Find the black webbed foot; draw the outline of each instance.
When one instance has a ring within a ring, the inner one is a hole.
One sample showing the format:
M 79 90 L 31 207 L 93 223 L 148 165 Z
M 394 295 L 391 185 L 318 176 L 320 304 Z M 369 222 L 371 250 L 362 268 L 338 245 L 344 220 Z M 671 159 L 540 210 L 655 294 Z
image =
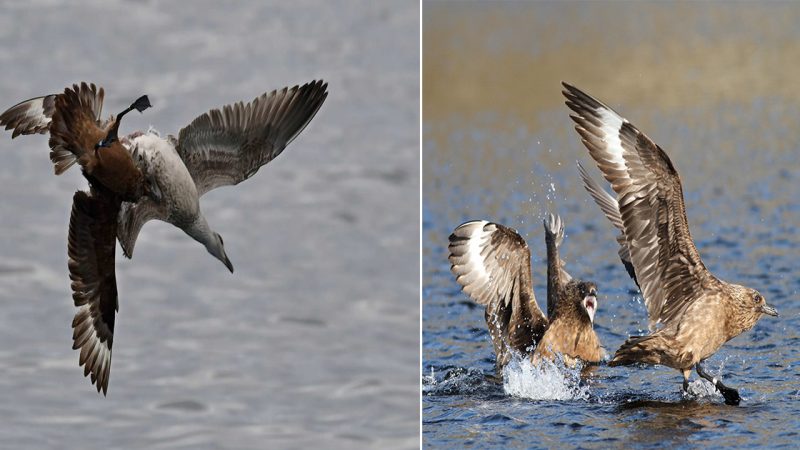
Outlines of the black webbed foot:
M 152 106 L 149 101 L 148 95 L 144 95 L 140 97 L 131 105 L 131 107 L 136 109 L 137 111 L 141 113 L 142 112 L 146 109 Z
M 741 398 L 736 389 L 730 388 L 724 385 L 721 381 L 707 373 L 698 362 L 696 366 L 697 373 L 703 378 L 711 382 L 723 396 L 726 404 L 735 406 L 740 404 Z
M 728 388 L 720 383 L 717 386 L 717 388 L 723 396 L 727 405 L 731 405 L 736 406 L 740 404 L 741 398 L 737 390 L 732 388 Z

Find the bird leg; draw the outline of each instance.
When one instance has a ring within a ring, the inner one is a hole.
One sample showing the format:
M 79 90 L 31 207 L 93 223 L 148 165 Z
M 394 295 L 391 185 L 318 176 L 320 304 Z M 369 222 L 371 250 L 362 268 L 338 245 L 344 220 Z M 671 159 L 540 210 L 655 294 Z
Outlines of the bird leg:
M 682 373 L 684 378 L 683 383 L 683 392 L 688 395 L 689 393 L 688 388 L 689 390 L 689 379 L 691 372 L 691 368 L 687 369 L 681 370 Z
M 721 381 L 707 373 L 702 367 L 700 363 L 697 363 L 695 367 L 698 374 L 703 378 L 711 382 L 722 395 L 725 399 L 725 403 L 729 405 L 739 405 L 741 399 L 736 389 L 730 388 L 724 385 Z
M 139 98 L 127 108 L 118 114 L 115 118 L 114 123 L 103 140 L 95 146 L 95 153 L 97 157 L 97 151 L 99 147 L 108 147 L 110 144 L 118 139 L 118 130 L 122 117 L 129 112 L 135 109 L 141 113 L 142 112 L 151 106 L 149 99 L 145 94 Z

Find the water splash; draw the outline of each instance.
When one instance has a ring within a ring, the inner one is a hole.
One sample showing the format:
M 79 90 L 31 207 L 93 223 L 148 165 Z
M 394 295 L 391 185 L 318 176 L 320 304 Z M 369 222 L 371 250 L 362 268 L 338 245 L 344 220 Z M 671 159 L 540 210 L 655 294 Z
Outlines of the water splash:
M 493 384 L 481 370 L 477 368 L 453 367 L 436 372 L 433 367 L 430 367 L 430 375 L 422 375 L 422 390 L 424 395 L 440 396 L 447 395 L 469 395 L 481 393 L 491 390 Z
M 503 371 L 503 384 L 505 393 L 512 396 L 540 400 L 564 400 L 587 399 L 589 395 L 589 387 L 581 383 L 581 367 L 568 368 L 560 357 L 555 361 L 544 359 L 534 364 L 529 357 L 515 354 Z
M 703 379 L 697 379 L 689 383 L 688 388 L 688 392 L 683 395 L 687 395 L 692 399 L 711 399 L 716 400 L 724 398 L 716 389 L 713 384 Z

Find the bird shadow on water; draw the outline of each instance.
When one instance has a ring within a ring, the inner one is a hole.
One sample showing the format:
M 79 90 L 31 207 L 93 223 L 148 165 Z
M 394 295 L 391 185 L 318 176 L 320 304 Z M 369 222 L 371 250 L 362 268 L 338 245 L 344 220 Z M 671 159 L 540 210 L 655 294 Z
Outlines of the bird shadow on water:
M 721 403 L 710 401 L 704 397 L 674 401 L 657 400 L 628 395 L 622 397 L 620 402 L 612 410 L 620 419 L 617 424 L 618 431 L 625 435 L 625 441 L 632 446 L 646 447 L 651 446 L 663 446 L 667 441 L 676 444 L 688 444 L 707 435 L 737 427 L 747 421 L 747 417 L 760 409 L 761 405 L 747 407 L 726 405 Z

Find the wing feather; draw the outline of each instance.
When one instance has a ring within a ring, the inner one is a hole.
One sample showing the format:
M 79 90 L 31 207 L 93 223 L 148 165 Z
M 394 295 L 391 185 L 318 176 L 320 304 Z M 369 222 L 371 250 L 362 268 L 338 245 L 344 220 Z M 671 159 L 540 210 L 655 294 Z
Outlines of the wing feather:
M 84 82 L 71 88 L 66 88 L 62 94 L 58 94 L 55 99 L 55 108 L 50 126 L 50 134 L 49 145 L 51 149 L 50 157 L 55 167 L 55 173 L 59 175 L 72 166 L 75 162 L 79 162 L 85 167 L 91 163 L 92 155 L 91 149 L 107 134 L 100 124 L 100 117 L 104 95 L 104 91 L 102 87 L 98 89 L 94 84 L 88 84 Z
M 74 304 L 79 309 L 72 322 L 73 332 L 73 349 L 80 349 L 79 365 L 84 366 L 84 376 L 91 375 L 91 382 L 96 385 L 98 392 L 107 393 L 115 317 L 118 307 L 118 302 L 114 261 L 116 229 L 116 216 L 119 206 L 119 201 L 94 192 L 91 196 L 85 192 L 79 190 L 74 196 L 69 228 L 68 244 L 69 268 Z
M 135 245 L 138 235 L 145 223 L 155 219 L 166 221 L 167 217 L 167 212 L 163 206 L 156 203 L 148 197 L 143 197 L 135 203 L 125 202 L 121 206 L 118 217 L 118 221 L 119 225 L 117 230 L 118 238 L 124 254 L 127 258 L 131 258 L 134 250 Z
M 263 94 L 247 104 L 240 102 L 210 111 L 198 117 L 189 125 L 181 130 L 178 137 L 177 150 L 194 180 L 200 195 L 217 187 L 238 184 L 255 174 L 259 168 L 278 156 L 284 149 L 309 123 L 327 97 L 327 84 L 320 80 L 300 86 L 278 90 Z
M 43 134 L 48 131 L 55 108 L 55 100 L 56 94 L 46 95 L 47 96 L 38 97 L 21 102 L 0 114 L 0 126 L 5 126 L 5 130 L 12 130 L 12 139 L 20 135 Z
M 719 282 L 702 263 L 689 230 L 680 178 L 667 154 L 633 125 L 609 107 L 571 85 L 563 83 L 567 106 L 575 112 L 572 117 L 587 149 L 616 194 L 624 234 L 637 281 L 647 306 L 651 330 L 659 322 L 665 323 L 675 319 L 704 290 Z
M 449 258 L 452 272 L 465 293 L 478 303 L 487 307 L 487 321 L 500 331 L 492 333 L 493 340 L 497 340 L 496 333 L 508 339 L 508 345 L 522 352 L 540 339 L 548 323 L 544 314 L 536 302 L 531 283 L 530 250 L 522 237 L 514 230 L 499 224 L 480 220 L 465 223 L 456 228 L 449 238 Z M 495 342 L 496 351 L 500 344 Z
M 639 287 L 639 285 L 631 259 L 630 251 L 626 237 L 624 227 L 617 200 L 604 189 L 591 177 L 583 166 L 578 162 L 578 166 L 579 172 L 586 190 L 614 227 L 618 229 L 620 234 L 615 237 L 620 247 L 618 253 L 621 260 L 629 275 Z

